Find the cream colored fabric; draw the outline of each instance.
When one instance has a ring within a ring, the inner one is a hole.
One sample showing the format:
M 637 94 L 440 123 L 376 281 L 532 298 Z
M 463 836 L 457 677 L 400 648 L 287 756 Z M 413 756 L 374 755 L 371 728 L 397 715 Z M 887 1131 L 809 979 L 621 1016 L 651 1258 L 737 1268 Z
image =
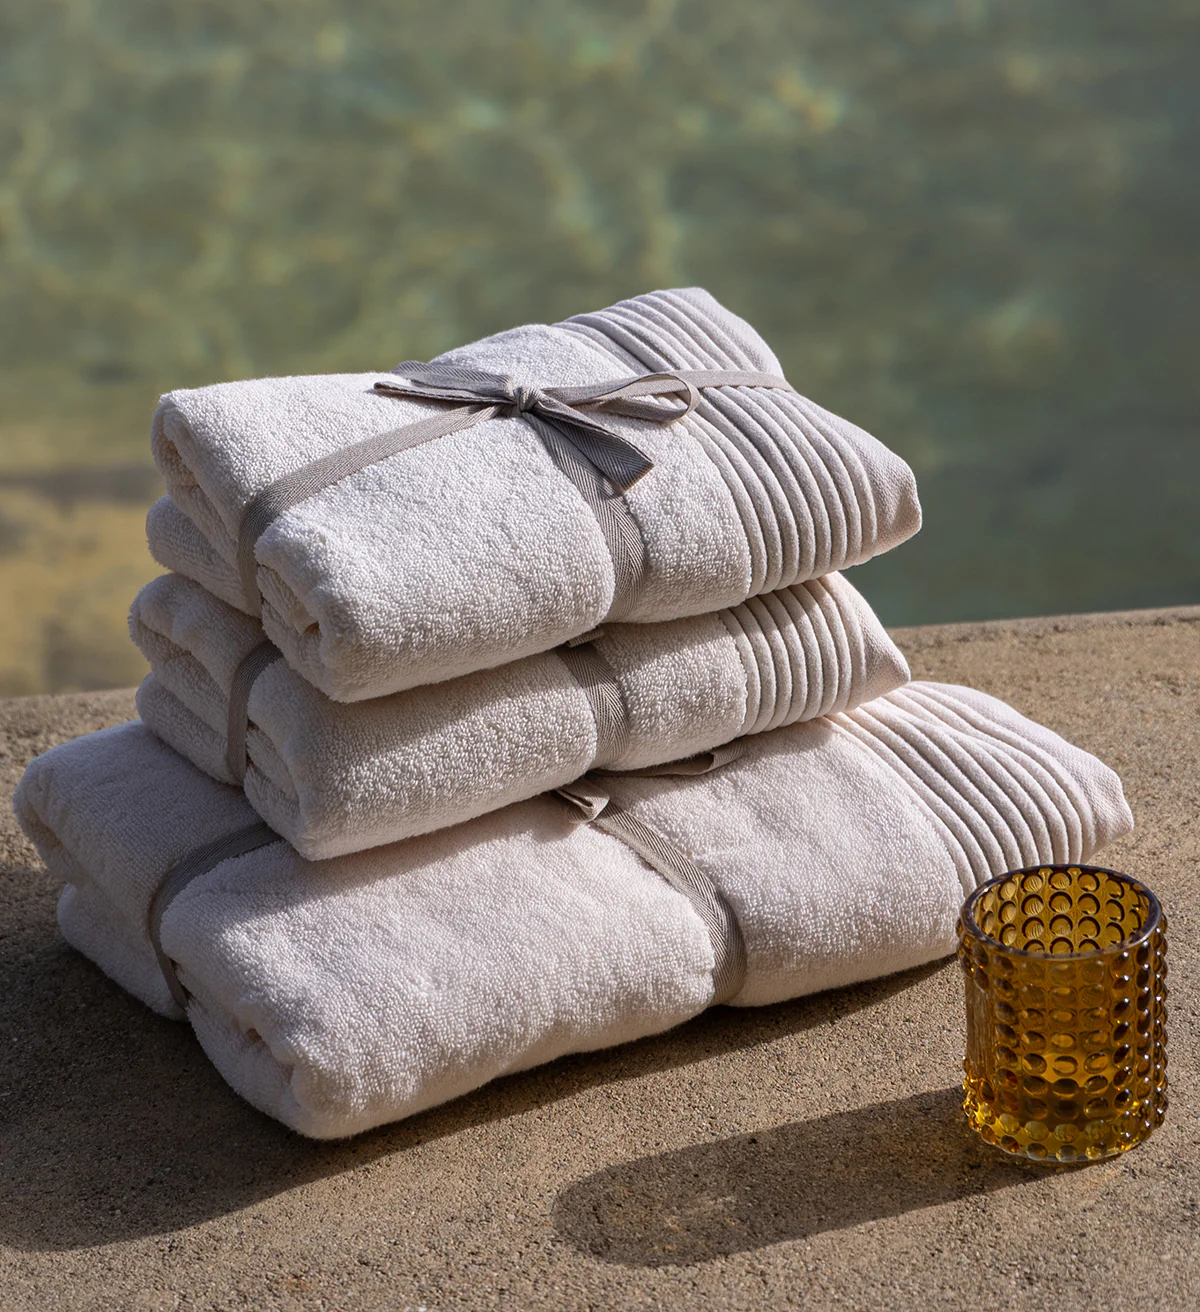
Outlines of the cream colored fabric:
M 209 1056 L 234 1088 L 261 1109 L 310 1136 L 347 1135 L 448 1100 L 506 1072 L 661 1031 L 701 1011 L 713 998 L 713 945 L 693 906 L 614 837 L 572 822 L 560 801 L 542 796 L 444 831 L 326 862 L 308 863 L 281 841 L 221 865 L 193 881 L 165 910 L 161 942 L 193 1000 L 187 1014 Z M 712 879 L 737 916 L 747 949 L 747 975 L 736 1005 L 759 1005 L 908 968 L 952 951 L 956 914 L 964 894 L 990 875 L 1043 860 L 1082 860 L 1132 826 L 1119 781 L 1102 763 L 988 696 L 962 688 L 917 682 L 859 709 L 748 738 L 744 755 L 712 774 L 689 778 L 605 780 L 622 807 L 678 847 Z M 15 796 L 20 823 L 65 886 L 58 909 L 63 934 L 119 983 L 161 1013 L 179 1016 L 146 936 L 147 907 L 161 878 L 188 852 L 256 819 L 241 792 L 209 779 L 135 722 L 57 747 L 31 764 Z
M 248 704 L 246 795 L 259 814 L 309 858 L 318 859 L 375 846 L 460 822 L 571 781 L 591 768 L 634 769 L 687 756 L 739 737 L 856 706 L 903 684 L 908 666 L 863 598 L 842 576 L 832 575 L 710 615 L 656 624 L 607 626 L 592 645 L 613 676 L 625 708 L 623 749 L 605 752 L 589 699 L 557 653 L 544 653 L 450 681 L 356 704 L 332 702 L 279 660 L 254 680 Z M 225 782 L 236 782 L 225 761 L 230 688 L 237 665 L 263 639 L 259 624 L 180 575 L 165 575 L 144 588 L 131 609 L 130 632 L 153 668 L 138 694 L 139 714 L 156 733 L 204 771 Z
M 526 419 L 496 418 L 368 467 L 284 513 L 257 541 L 263 626 L 296 671 L 337 701 L 365 699 L 489 668 L 557 646 L 604 620 L 613 598 L 613 561 L 591 510 Z M 646 543 L 648 571 L 632 621 L 656 621 L 706 613 L 855 564 L 899 544 L 919 528 L 920 513 L 912 470 L 871 436 L 793 392 L 750 388 L 707 389 L 697 412 L 669 427 L 614 417 L 611 422 L 656 463 L 624 498 Z M 372 390 L 384 373 L 251 380 L 171 393 L 163 398 L 154 422 L 152 445 L 169 493 L 147 520 L 151 550 L 164 566 L 193 578 L 231 604 L 254 611 L 235 570 L 237 529 L 246 504 L 271 482 L 330 452 L 429 415 L 437 403 L 390 399 Z M 523 385 L 586 385 L 663 370 L 720 368 L 782 373 L 775 356 L 752 328 L 699 289 L 651 293 L 556 325 L 527 325 L 446 354 L 441 360 L 510 375 Z

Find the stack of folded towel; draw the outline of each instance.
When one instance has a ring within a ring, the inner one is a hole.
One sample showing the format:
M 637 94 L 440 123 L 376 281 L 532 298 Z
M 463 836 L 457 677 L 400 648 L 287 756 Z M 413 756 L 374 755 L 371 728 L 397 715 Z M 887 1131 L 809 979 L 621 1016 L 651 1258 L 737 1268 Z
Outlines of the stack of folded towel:
M 15 798 L 21 824 L 65 885 L 58 910 L 63 934 L 120 984 L 165 1015 L 185 1017 L 228 1082 L 254 1104 L 309 1136 L 341 1136 L 419 1111 L 516 1069 L 663 1030 L 717 1002 L 755 1006 L 917 965 L 949 952 L 962 896 L 994 873 L 1043 860 L 1082 860 L 1132 825 L 1117 777 L 1101 763 L 983 693 L 909 681 L 905 660 L 840 570 L 899 544 L 920 526 L 912 471 L 870 436 L 798 395 L 754 329 L 699 290 L 657 292 L 551 326 L 526 326 L 392 373 L 256 380 L 169 394 L 154 417 L 153 448 L 169 492 L 148 518 L 151 552 L 169 571 L 135 599 L 130 630 L 152 668 L 137 697 L 141 720 L 64 744 L 32 762 Z

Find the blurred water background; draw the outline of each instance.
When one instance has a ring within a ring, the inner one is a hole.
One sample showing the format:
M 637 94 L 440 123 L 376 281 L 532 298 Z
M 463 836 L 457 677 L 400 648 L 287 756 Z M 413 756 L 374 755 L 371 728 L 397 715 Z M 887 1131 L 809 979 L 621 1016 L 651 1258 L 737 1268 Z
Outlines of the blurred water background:
M 918 539 L 854 575 L 889 623 L 1200 602 L 1200 445 L 1195 311 L 1200 291 L 1200 11 L 1195 3 L 1076 0 L 369 0 L 3 0 L 0 16 L 0 694 L 132 684 L 143 669 L 124 632 L 133 591 L 156 572 L 144 548 L 143 514 L 160 487 L 148 454 L 148 424 L 158 393 L 175 386 L 270 373 L 385 368 L 526 320 L 553 320 L 651 287 L 700 283 L 758 326 L 799 389 L 876 433 L 916 467 L 927 521 Z

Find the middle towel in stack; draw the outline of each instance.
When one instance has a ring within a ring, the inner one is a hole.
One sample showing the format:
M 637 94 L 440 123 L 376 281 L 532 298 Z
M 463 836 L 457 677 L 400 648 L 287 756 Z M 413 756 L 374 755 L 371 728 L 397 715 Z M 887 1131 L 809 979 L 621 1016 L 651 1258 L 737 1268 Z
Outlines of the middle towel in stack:
M 147 586 L 135 601 L 130 620 L 132 636 L 153 667 L 137 696 L 140 716 L 157 735 L 216 780 L 242 784 L 254 809 L 308 860 L 342 855 L 446 827 L 568 783 L 593 768 L 636 770 L 706 751 L 743 736 L 852 709 L 905 684 L 910 674 L 902 655 L 858 591 L 834 573 L 711 614 L 656 624 L 611 624 L 588 641 L 427 687 L 351 704 L 333 702 L 280 660 L 256 620 L 234 609 L 182 575 L 164 575 Z

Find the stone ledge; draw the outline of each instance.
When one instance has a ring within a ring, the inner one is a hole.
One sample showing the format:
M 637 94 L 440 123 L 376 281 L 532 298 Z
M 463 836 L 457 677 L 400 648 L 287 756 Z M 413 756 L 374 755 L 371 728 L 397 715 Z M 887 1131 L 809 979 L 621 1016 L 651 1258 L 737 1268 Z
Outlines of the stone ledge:
M 1096 630 L 1115 630 L 1200 624 L 1200 605 L 1193 606 L 1123 611 L 1083 613 L 1070 615 L 969 622 L 895 628 L 891 630 L 894 637 L 910 651 L 969 641 L 1012 641 Z
M 1171 1109 L 1162 1131 L 1128 1157 L 1077 1170 L 1039 1172 L 999 1160 L 970 1137 L 955 1113 L 962 1043 L 960 982 L 949 964 L 758 1011 L 716 1010 L 662 1037 L 509 1077 L 450 1105 L 343 1144 L 310 1145 L 254 1112 L 225 1087 L 186 1028 L 152 1017 L 58 940 L 53 921 L 54 889 L 10 819 L 0 835 L 0 1304 L 8 1308 L 228 1308 L 255 1302 L 298 1308 L 881 1307 L 1192 1308 L 1200 1270 L 1200 1093 L 1196 879 L 1200 858 L 1200 607 L 897 630 L 916 676 L 969 683 L 1003 697 L 1104 758 L 1122 774 L 1139 829 L 1102 858 L 1145 879 L 1161 893 L 1171 918 Z M 131 692 L 0 701 L 0 774 L 11 791 L 27 758 L 55 742 L 132 715 Z

